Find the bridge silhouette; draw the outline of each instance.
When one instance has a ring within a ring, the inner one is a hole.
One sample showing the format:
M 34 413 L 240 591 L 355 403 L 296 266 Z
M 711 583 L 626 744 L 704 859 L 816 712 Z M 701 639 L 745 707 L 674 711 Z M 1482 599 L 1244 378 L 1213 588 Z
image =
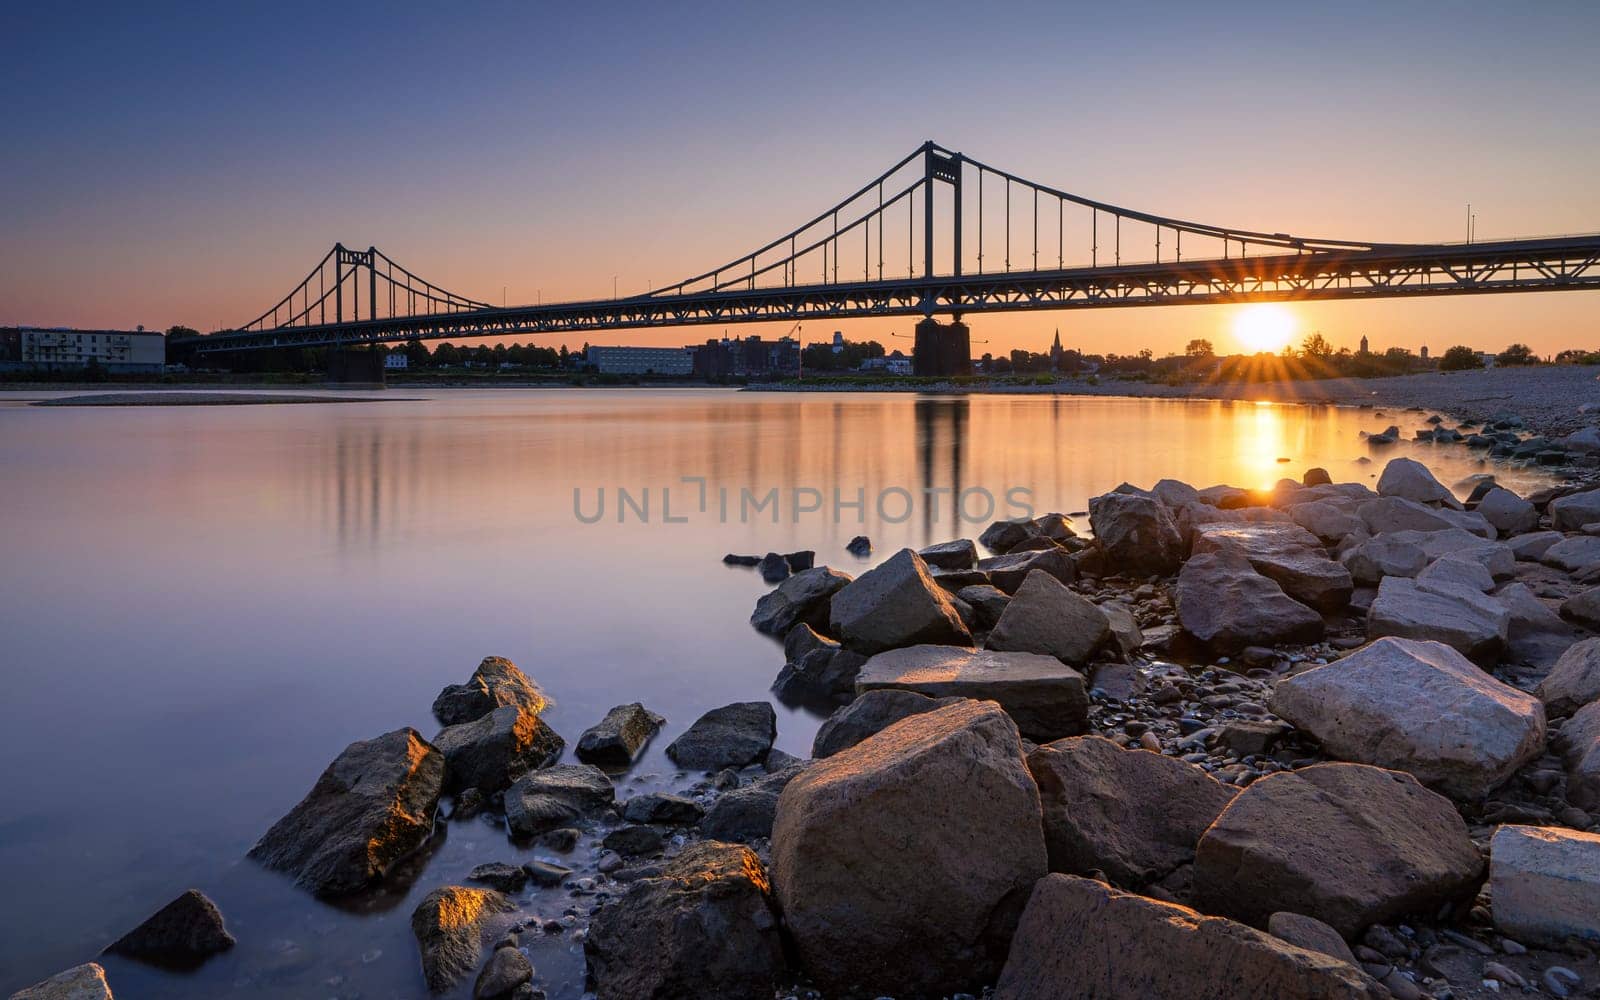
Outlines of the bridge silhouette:
M 1015 176 L 930 141 L 809 222 L 722 266 L 642 295 L 500 308 L 451 292 L 418 277 L 374 247 L 356 251 L 337 243 L 290 294 L 243 326 L 174 343 L 199 352 L 326 346 L 347 347 L 412 340 L 891 316 L 949 317 L 1012 311 L 1323 299 L 1349 299 L 1600 288 L 1600 234 L 1438 244 L 1378 243 L 1304 237 L 1195 223 L 1106 204 Z

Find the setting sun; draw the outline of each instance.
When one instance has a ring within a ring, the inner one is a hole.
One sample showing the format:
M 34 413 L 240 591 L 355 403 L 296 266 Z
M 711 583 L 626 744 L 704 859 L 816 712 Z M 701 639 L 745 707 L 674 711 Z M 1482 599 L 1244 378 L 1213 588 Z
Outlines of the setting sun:
M 1244 349 L 1250 352 L 1277 352 L 1290 342 L 1295 332 L 1296 321 L 1292 312 L 1283 306 L 1269 303 L 1248 305 L 1236 315 L 1233 326 L 1234 335 Z

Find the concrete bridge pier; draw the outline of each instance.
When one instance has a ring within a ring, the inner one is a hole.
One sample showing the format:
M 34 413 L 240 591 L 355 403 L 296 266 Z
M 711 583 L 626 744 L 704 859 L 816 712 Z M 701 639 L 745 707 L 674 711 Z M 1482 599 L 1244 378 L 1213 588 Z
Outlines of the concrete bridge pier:
M 370 349 L 336 349 L 329 350 L 327 361 L 327 382 L 330 386 L 348 388 L 383 388 L 385 384 L 384 356 L 381 352 Z
M 970 328 L 958 319 L 946 324 L 928 316 L 915 327 L 915 334 L 912 366 L 914 375 L 940 377 L 963 376 L 972 374 Z

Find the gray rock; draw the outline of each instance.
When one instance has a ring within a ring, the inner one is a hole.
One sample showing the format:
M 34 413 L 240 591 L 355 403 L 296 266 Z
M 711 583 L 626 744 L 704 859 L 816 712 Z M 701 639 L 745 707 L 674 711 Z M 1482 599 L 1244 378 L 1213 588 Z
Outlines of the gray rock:
M 726 768 L 740 768 L 764 759 L 776 736 L 776 714 L 769 702 L 746 702 L 730 704 L 708 711 L 667 747 L 667 755 L 680 766 L 692 770 L 717 771 Z
M 1179 573 L 1176 591 L 1177 616 L 1184 629 L 1217 652 L 1233 652 L 1248 646 L 1312 642 L 1321 637 L 1325 628 L 1320 614 L 1287 596 L 1277 583 L 1256 572 L 1245 557 L 1235 552 L 1217 552 L 1191 557 Z
M 1037 530 L 1031 521 L 1002 520 L 992 523 L 979 537 L 978 542 L 995 554 L 1004 554 L 1020 543 L 1037 535 Z
M 986 645 L 991 650 L 1037 653 L 1053 656 L 1071 665 L 1083 665 L 1112 639 L 1109 618 L 1100 608 L 1041 570 L 1031 572 L 1006 607 L 988 638 Z
M 1407 530 L 1427 532 L 1458 528 L 1491 540 L 1495 537 L 1495 530 L 1480 514 L 1432 507 L 1400 497 L 1381 497 L 1361 503 L 1357 511 L 1371 534 Z
M 872 544 L 869 536 L 859 535 L 854 537 L 846 544 L 846 551 L 850 554 L 863 559 L 872 553 Z
M 1501 587 L 1494 596 L 1510 613 L 1507 659 L 1530 666 L 1542 671 L 1549 671 L 1574 640 L 1575 631 L 1522 583 L 1512 583 Z
M 621 768 L 629 766 L 639 752 L 659 730 L 665 721 L 663 717 L 645 708 L 641 703 L 636 702 L 613 707 L 599 723 L 584 732 L 577 743 L 575 754 L 580 761 L 604 767 Z
M 1600 630 L 1600 587 L 1596 587 L 1581 592 L 1568 598 L 1562 603 L 1560 611 L 1561 616 L 1591 630 Z
M 1472 894 L 1484 865 L 1461 817 L 1449 800 L 1424 788 L 1408 774 L 1357 764 L 1332 763 L 1272 774 L 1252 783 L 1230 803 L 1198 842 L 1193 885 L 1198 905 L 1205 911 L 1263 926 L 1272 913 L 1289 908 L 1327 923 L 1349 939 L 1371 924 L 1418 912 L 1431 912 L 1440 905 Z
M 789 657 L 772 687 L 784 702 L 802 701 L 847 701 L 854 692 L 855 678 L 868 657 L 853 651 L 840 648 L 838 644 L 830 642 Z
M 779 797 L 784 787 L 805 768 L 807 761 L 761 777 L 747 785 L 727 791 L 715 801 L 699 825 L 700 833 L 707 838 L 725 841 L 746 842 L 771 836 Z
M 1391 994 L 1350 964 L 1298 947 L 1225 918 L 1204 915 L 1186 907 L 1120 891 L 1088 879 L 1052 873 L 1034 887 L 994 994 L 994 1000 L 1064 1000 L 1068 998 L 1134 998 L 1141 1000 L 1233 1000 L 1238 997 L 1337 1000 L 1387 1000 Z
M 961 587 L 956 594 L 957 598 L 972 608 L 977 626 L 982 629 L 992 629 L 1011 600 L 1010 595 L 988 583 Z
M 478 976 L 474 986 L 473 995 L 474 1000 L 511 1000 L 520 986 L 531 981 L 535 970 L 527 957 L 514 947 L 502 947 L 496 949 Z
M 1540 701 L 1490 677 L 1455 650 L 1439 642 L 1384 637 L 1328 665 L 1305 671 L 1279 681 L 1267 703 L 1273 712 L 1319 740 L 1330 756 L 1412 773 L 1425 784 L 1460 799 L 1480 799 L 1545 750 L 1545 716 Z
M 979 570 L 984 573 L 991 584 L 1008 595 L 1014 593 L 1026 579 L 1027 575 L 1036 570 L 1044 572 L 1063 583 L 1070 583 L 1077 579 L 1077 564 L 1070 554 L 1059 547 L 1045 550 L 1018 551 L 981 560 L 977 565 Z
M 1591 943 L 1600 942 L 1600 836 L 1561 828 L 1503 825 L 1496 830 L 1491 841 L 1490 889 L 1495 927 L 1515 940 L 1562 948 L 1572 938 Z
M 630 858 L 657 854 L 662 851 L 665 841 L 665 832 L 658 827 L 647 825 L 626 825 L 607 833 L 602 842 L 604 848 L 624 858 Z
M 516 706 L 538 716 L 547 706 L 548 701 L 536 684 L 510 661 L 501 657 L 492 656 L 484 658 L 466 684 L 446 686 L 432 704 L 433 712 L 443 726 L 451 726 L 473 721 L 501 707 Z
M 745 847 L 708 841 L 689 847 L 666 864 L 659 876 L 634 880 L 619 900 L 601 907 L 595 914 L 583 947 L 598 1000 L 631 1000 L 645 997 L 720 1000 L 739 1000 L 772 995 L 776 981 L 786 969 L 778 921 L 769 903 L 767 879 L 760 860 Z
M 1554 544 L 1545 550 L 1539 561 L 1547 565 L 1572 573 L 1580 573 L 1600 562 L 1600 536 L 1578 535 L 1563 540 Z
M 1191 862 L 1200 836 L 1232 798 L 1235 791 L 1221 784 L 1200 768 L 1157 753 L 1123 749 L 1108 739 L 1092 735 L 1061 740 L 1039 747 L 1027 756 L 1027 764 L 1039 788 L 1050 871 L 1084 875 L 1100 870 L 1116 885 L 1134 889 L 1163 877 L 1181 865 Z
M 629 799 L 624 807 L 623 816 L 627 821 L 636 823 L 676 825 L 693 825 L 699 822 L 704 814 L 704 809 L 694 800 L 684 796 L 662 792 L 652 792 Z
M 448 885 L 436 889 L 426 895 L 412 914 L 411 927 L 419 947 L 424 978 L 430 992 L 441 993 L 453 989 L 459 980 L 478 965 L 485 942 L 499 926 L 511 922 L 502 916 L 516 911 L 515 905 L 501 893 L 491 889 L 477 889 Z
M 1140 649 L 1144 642 L 1143 634 L 1131 609 L 1118 601 L 1108 601 L 1100 604 L 1100 608 L 1107 618 L 1115 645 L 1126 657 L 1132 655 Z
M 1152 497 L 1113 492 L 1093 498 L 1089 502 L 1090 520 L 1097 544 L 1104 554 L 1108 572 L 1127 575 L 1165 575 L 1177 571 L 1182 552 L 1182 542 L 1177 527 L 1165 505 Z
M 614 787 L 605 773 L 591 764 L 559 765 L 531 773 L 514 783 L 504 796 L 504 807 L 509 831 L 514 837 L 526 838 L 562 827 L 610 804 L 614 798 Z
M 1560 531 L 1578 531 L 1588 524 L 1600 522 L 1600 490 L 1589 490 L 1556 498 L 1550 502 L 1547 509 L 1554 529 Z
M 522 866 L 528 877 L 537 887 L 548 888 L 558 886 L 572 874 L 572 870 L 564 866 L 536 860 L 526 863 Z
M 976 565 L 978 558 L 976 547 L 970 539 L 959 539 L 927 546 L 917 552 L 928 566 L 939 569 L 950 570 L 970 570 Z
M 815 552 L 811 550 L 802 550 L 784 554 L 783 557 L 791 572 L 796 573 L 814 568 L 815 562 Z
M 197 967 L 211 956 L 232 948 L 237 941 L 225 928 L 222 915 L 213 902 L 197 890 L 189 889 L 135 928 L 106 948 L 104 953 L 119 955 L 158 966 L 186 969 Z
M 1453 507 L 1459 507 L 1459 502 L 1449 490 L 1437 481 L 1423 464 L 1408 458 L 1396 458 L 1388 461 L 1379 479 L 1376 492 L 1385 497 L 1399 497 L 1425 504 L 1439 503 Z
M 1324 500 L 1295 504 L 1289 511 L 1292 522 L 1306 529 L 1326 544 L 1337 544 L 1354 535 L 1366 535 L 1365 523 L 1354 511 L 1355 504 Z
M 1516 535 L 1532 531 L 1538 527 L 1539 515 L 1534 505 L 1506 489 L 1497 486 L 1491 489 L 1479 500 L 1475 510 L 1489 522 L 1501 536 Z
M 772 885 L 802 966 L 817 987 L 829 995 L 942 995 L 965 989 L 973 992 L 999 970 L 1021 898 L 1047 869 L 1038 793 L 1026 769 L 1016 727 L 996 705 L 964 700 L 938 710 L 909 717 L 860 744 L 814 764 L 787 785 L 780 797 L 772 841 Z
M 1319 920 L 1295 912 L 1281 911 L 1270 915 L 1266 926 L 1269 933 L 1299 948 L 1322 953 L 1353 966 L 1357 965 L 1357 960 L 1349 946 L 1335 929 Z
M 1539 531 L 1517 536 L 1508 540 L 1507 545 L 1513 552 L 1516 561 L 1536 562 L 1542 559 L 1545 553 L 1556 544 L 1563 540 L 1564 536 L 1558 531 Z
M 1428 555 L 1419 544 L 1390 533 L 1362 541 L 1345 551 L 1340 559 L 1350 572 L 1355 584 L 1376 587 L 1385 576 L 1412 578 L 1418 575 L 1428 564 Z
M 765 583 L 776 584 L 786 579 L 792 573 L 789 563 L 781 554 L 774 552 L 768 552 L 757 564 L 756 568 Z
M 326 768 L 309 793 L 253 846 L 248 855 L 265 867 L 292 875 L 297 884 L 320 896 L 336 896 L 364 889 L 385 875 L 395 862 L 419 848 L 431 834 L 444 779 L 445 757 L 413 729 L 403 728 L 371 740 L 352 743 Z
M 828 567 L 814 567 L 787 578 L 773 590 L 759 599 L 750 621 L 757 630 L 772 635 L 783 636 L 798 625 L 804 623 L 818 630 L 827 629 L 832 597 L 852 581 L 850 576 Z
M 1550 671 L 1537 687 L 1536 693 L 1551 716 L 1564 716 L 1572 714 L 1585 705 L 1600 699 L 1600 638 L 1589 638 L 1571 645 L 1560 657 Z
M 539 716 L 519 706 L 507 705 L 471 722 L 446 727 L 433 739 L 434 746 L 444 755 L 446 764 L 445 790 L 449 793 L 474 786 L 488 793 L 501 790 L 527 771 L 548 765 L 559 758 L 565 742 Z
M 854 701 L 835 712 L 820 726 L 814 740 L 812 756 L 820 760 L 854 745 L 908 716 L 928 712 L 952 703 L 959 698 L 934 698 L 911 691 L 886 688 L 863 692 Z
M 475 866 L 466 877 L 470 881 L 479 883 L 504 893 L 519 893 L 525 886 L 529 877 L 527 871 L 519 866 L 496 861 Z
M 1368 613 L 1368 636 L 1375 638 L 1387 636 L 1444 642 L 1480 665 L 1492 665 L 1506 646 L 1511 615 L 1499 602 L 1473 589 L 1414 581 L 1398 577 L 1385 577 Z
M 1302 477 L 1302 484 L 1308 487 L 1332 484 L 1331 477 L 1327 470 L 1320 467 L 1307 468 Z
M 868 655 L 883 650 L 929 642 L 971 645 L 971 636 L 944 589 L 935 584 L 924 562 L 911 549 L 904 549 L 839 590 L 832 598 L 829 629 L 846 647 Z
M 1483 564 L 1473 559 L 1448 555 L 1433 561 L 1418 574 L 1416 578 L 1419 584 L 1426 584 L 1461 587 L 1487 594 L 1495 589 L 1495 580 Z
M 1396 532 L 1387 537 L 1417 545 L 1422 549 L 1429 561 L 1447 557 L 1477 561 L 1485 567 L 1495 579 L 1507 579 L 1515 574 L 1515 555 L 1507 545 L 1487 540 L 1462 529 L 1451 528 L 1425 532 L 1407 531 Z
M 1592 702 L 1580 709 L 1561 727 L 1560 734 L 1567 770 L 1567 799 L 1572 804 L 1593 813 L 1600 810 L 1600 701 Z
M 953 646 L 923 645 L 879 653 L 863 666 L 856 682 L 859 694 L 883 688 L 912 691 L 935 698 L 952 697 L 996 701 L 1012 718 L 1025 737 L 1038 741 L 1048 741 L 1086 731 L 1088 704 L 1084 675 L 1052 656 L 1023 652 L 972 650 Z
M 115 1000 L 105 978 L 104 969 L 99 964 L 91 962 L 68 969 L 49 978 L 12 994 L 9 1000 Z
M 1279 524 L 1210 524 L 1196 527 L 1191 550 L 1195 556 L 1211 552 L 1234 551 L 1243 556 L 1255 571 L 1277 583 L 1290 598 L 1318 610 L 1335 611 L 1348 604 L 1353 586 L 1351 572 L 1342 565 L 1328 558 L 1317 537 L 1298 525 L 1283 523 Z

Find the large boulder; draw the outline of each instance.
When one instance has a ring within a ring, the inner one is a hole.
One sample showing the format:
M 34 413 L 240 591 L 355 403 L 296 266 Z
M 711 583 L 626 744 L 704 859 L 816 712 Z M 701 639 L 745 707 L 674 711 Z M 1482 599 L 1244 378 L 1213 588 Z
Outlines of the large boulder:
M 1098 546 L 1104 554 L 1108 573 L 1127 575 L 1165 575 L 1177 571 L 1182 554 L 1182 542 L 1178 529 L 1165 505 L 1151 496 L 1114 492 L 1090 499 L 1089 506 L 1091 526 Z
M 12 994 L 8 1000 L 115 1000 L 106 980 L 104 968 L 97 963 L 90 962 L 66 970 Z
M 1496 830 L 1490 842 L 1490 889 L 1493 919 L 1497 929 L 1515 940 L 1561 949 L 1571 937 L 1592 944 L 1600 941 L 1600 835 L 1561 828 L 1503 825 Z
M 473 988 L 473 1000 L 524 1000 L 530 994 L 518 991 L 520 987 L 531 981 L 534 973 L 532 963 L 519 949 L 503 941 L 493 952 L 476 979 Z
M 1522 582 L 1503 585 L 1494 592 L 1494 598 L 1506 608 L 1510 616 L 1506 659 L 1547 673 L 1574 642 L 1575 630 Z
M 659 875 L 632 881 L 620 898 L 595 912 L 584 946 L 597 1000 L 631 1000 L 635 998 L 735 1000 L 771 995 L 785 964 L 778 921 L 770 906 L 768 880 L 760 860 L 745 847 L 711 841 L 694 844 L 668 862 Z
M 536 684 L 509 660 L 497 655 L 484 658 L 466 684 L 446 686 L 433 702 L 433 712 L 442 725 L 450 726 L 473 721 L 503 706 L 517 706 L 537 716 L 548 706 L 548 700 Z
M 1086 731 L 1088 702 L 1084 675 L 1054 657 L 1035 653 L 969 649 L 949 646 L 921 645 L 876 654 L 863 666 L 857 678 L 858 694 L 886 688 L 911 691 L 933 698 L 953 697 L 995 701 L 1009 714 L 1024 736 L 1036 741 L 1046 741 Z
M 929 567 L 947 570 L 969 570 L 974 567 L 978 559 L 977 549 L 971 539 L 960 539 L 927 546 L 917 552 Z
M 1353 503 L 1330 500 L 1318 500 L 1293 505 L 1289 510 L 1291 521 L 1309 531 L 1325 544 L 1334 545 L 1353 535 L 1366 533 L 1366 525 L 1355 512 Z
M 1112 639 L 1109 619 L 1103 610 L 1043 571 L 1032 571 L 1004 609 L 988 638 L 986 648 L 993 650 L 1038 653 L 1053 656 L 1069 664 L 1083 665 Z
M 1318 538 L 1305 529 L 1290 523 L 1262 524 L 1212 524 L 1199 526 L 1194 533 L 1192 552 L 1197 555 L 1213 552 L 1236 551 L 1247 559 L 1253 569 L 1277 583 L 1292 598 L 1317 610 L 1334 611 L 1348 605 L 1353 585 L 1350 571 L 1339 563 L 1329 559 Z
M 197 890 L 191 888 L 105 949 L 105 953 L 119 955 L 156 965 L 184 969 L 196 967 L 212 955 L 228 950 L 237 942 L 226 929 L 222 915 L 213 902 Z
M 860 576 L 833 595 L 830 613 L 830 631 L 847 647 L 869 655 L 887 649 L 924 643 L 950 643 L 971 646 L 971 636 L 945 590 L 936 584 L 922 559 L 911 549 L 903 549 L 883 563 Z
M 1600 698 L 1600 638 L 1589 638 L 1573 644 L 1564 652 L 1538 686 L 1536 692 L 1549 714 L 1558 717 L 1572 714 L 1584 706 Z
M 797 763 L 760 777 L 748 784 L 728 791 L 719 796 L 700 822 L 699 829 L 702 836 L 723 841 L 746 842 L 771 836 L 779 796 L 790 781 L 804 770 L 806 763 Z
M 1560 531 L 1578 531 L 1588 524 L 1600 522 L 1600 489 L 1570 494 L 1556 498 L 1550 502 L 1547 509 L 1554 529 Z
M 1179 574 L 1175 593 L 1179 622 L 1186 631 L 1218 652 L 1231 654 L 1246 646 L 1312 642 L 1322 637 L 1325 626 L 1320 614 L 1287 596 L 1279 584 L 1256 572 L 1244 555 L 1229 550 L 1190 557 Z
M 1448 555 L 1431 561 L 1416 577 L 1419 584 L 1429 584 L 1464 587 L 1483 593 L 1489 593 L 1495 589 L 1494 578 L 1483 564 L 1471 558 Z
M 1516 554 L 1505 544 L 1489 540 L 1459 528 L 1448 528 L 1435 531 L 1401 531 L 1392 533 L 1389 537 L 1395 540 L 1413 543 L 1420 547 L 1430 562 L 1445 557 L 1478 561 L 1496 579 L 1507 579 L 1515 574 Z
M 1543 707 L 1537 699 L 1489 676 L 1451 647 L 1438 642 L 1384 637 L 1332 663 L 1279 680 L 1268 702 L 1272 711 L 1315 737 L 1329 754 L 1341 759 L 1410 772 L 1427 785 L 1460 799 L 1479 799 L 1503 783 L 1524 764 L 1543 753 L 1546 727 Z
M 787 785 L 780 797 L 772 841 L 772 883 L 802 965 L 818 987 L 830 994 L 943 995 L 962 989 L 974 992 L 997 973 L 1027 891 L 1047 871 L 1038 792 L 1024 762 L 1017 728 L 995 704 L 964 701 L 904 719 L 860 744 L 814 764 Z
M 1009 956 L 994 993 L 994 1000 L 1063 1000 L 1067 998 L 1138 998 L 1142 1000 L 1233 1000 L 1238 997 L 1279 998 L 1318 998 L 1322 1000 L 1386 1000 L 1391 995 L 1354 965 L 1292 944 L 1229 919 L 1202 915 L 1189 908 L 1116 890 L 1096 881 L 1054 873 L 1037 882 L 1019 924 Z
M 1201 838 L 1196 853 L 1194 888 L 1199 907 L 1261 927 L 1274 911 L 1291 910 L 1322 920 L 1350 939 L 1370 925 L 1406 914 L 1432 911 L 1445 902 L 1472 895 L 1484 865 L 1460 815 L 1448 799 L 1425 788 L 1408 774 L 1359 764 L 1329 763 L 1269 775 L 1251 784 L 1233 800 Z
M 517 906 L 497 890 L 447 885 L 430 891 L 412 913 L 411 926 L 419 947 L 423 974 L 428 988 L 432 993 L 442 993 L 453 989 L 458 981 L 478 966 L 485 941 L 499 928 L 511 921 L 505 915 L 515 912 Z
M 992 552 L 1002 555 L 1027 540 L 1039 536 L 1038 528 L 1029 520 L 1003 520 L 994 522 L 980 534 L 978 541 Z
M 1385 576 L 1368 612 L 1368 636 L 1375 638 L 1387 636 L 1444 642 L 1479 664 L 1492 666 L 1505 646 L 1509 634 L 1510 614 L 1500 602 L 1472 588 Z
M 1377 491 L 1381 497 L 1399 497 L 1425 504 L 1439 503 L 1451 507 L 1459 507 L 1459 502 L 1447 488 L 1437 481 L 1428 469 L 1421 463 L 1409 458 L 1394 458 L 1387 463 L 1379 479 Z
M 776 736 L 776 715 L 771 703 L 763 701 L 730 704 L 708 711 L 667 747 L 666 754 L 680 766 L 692 770 L 715 771 L 730 767 L 739 768 L 764 760 Z
M 1287 911 L 1281 911 L 1270 915 L 1266 928 L 1270 934 L 1298 947 L 1322 953 L 1354 966 L 1358 961 L 1349 946 L 1336 930 L 1318 919 Z
M 1493 526 L 1501 536 L 1515 535 L 1533 531 L 1537 528 L 1539 519 L 1538 511 L 1533 504 L 1505 488 L 1496 486 L 1492 488 L 1479 500 L 1475 510 Z
M 1600 562 L 1600 536 L 1578 535 L 1562 540 L 1548 547 L 1539 558 L 1541 563 L 1572 573 L 1580 572 Z
M 819 728 L 813 742 L 812 757 L 820 759 L 855 745 L 906 717 L 935 710 L 960 699 L 954 698 L 935 698 L 912 691 L 892 688 L 865 691 L 848 704 L 834 712 Z
M 823 566 L 804 570 L 786 579 L 773 590 L 759 598 L 750 621 L 757 630 L 771 635 L 784 636 L 797 625 L 803 623 L 817 630 L 827 630 L 832 596 L 853 580 L 848 574 Z
M 1418 575 L 1428 564 L 1428 555 L 1416 542 L 1391 534 L 1364 540 L 1345 550 L 1340 559 L 1349 571 L 1355 584 L 1376 587 L 1384 577 L 1393 576 L 1412 578 Z
M 487 793 L 502 790 L 527 771 L 548 765 L 559 758 L 565 742 L 538 715 L 519 706 L 507 705 L 473 721 L 446 727 L 432 741 L 446 760 L 446 792 L 475 787 Z
M 1015 593 L 1029 574 L 1036 570 L 1044 572 L 1064 583 L 1072 583 L 1077 577 L 1077 565 L 1071 555 L 1059 547 L 1048 549 L 1017 551 L 980 560 L 976 568 L 983 573 L 994 587 L 1009 595 Z
M 1431 507 L 1402 497 L 1379 497 L 1361 503 L 1356 510 L 1371 534 L 1408 530 L 1427 532 L 1459 528 L 1488 539 L 1495 538 L 1495 529 L 1478 513 Z
M 600 722 L 582 734 L 575 749 L 575 754 L 580 761 L 603 767 L 626 768 L 666 721 L 663 717 L 645 708 L 640 702 L 612 707 Z
M 248 856 L 266 867 L 292 875 L 296 883 L 322 897 L 354 893 L 380 879 L 396 861 L 418 849 L 431 834 L 445 775 L 445 757 L 409 726 L 370 740 L 351 743 L 324 771 L 306 797 L 277 822 L 251 849 Z
M 614 799 L 614 787 L 604 771 L 591 764 L 556 766 L 528 774 L 511 786 L 504 794 L 504 806 L 508 829 L 513 837 L 528 838 L 563 826 L 610 805 Z
M 1144 750 L 1126 750 L 1104 737 L 1091 735 L 1061 740 L 1036 748 L 1026 760 L 1039 789 L 1050 871 L 1084 875 L 1100 870 L 1116 885 L 1134 889 L 1164 877 L 1179 866 L 1193 860 L 1195 847 L 1201 835 L 1236 792 L 1194 765 Z
M 1567 797 L 1572 804 L 1592 812 L 1600 812 L 1600 700 L 1584 706 L 1562 725 L 1560 732 L 1568 774 Z

